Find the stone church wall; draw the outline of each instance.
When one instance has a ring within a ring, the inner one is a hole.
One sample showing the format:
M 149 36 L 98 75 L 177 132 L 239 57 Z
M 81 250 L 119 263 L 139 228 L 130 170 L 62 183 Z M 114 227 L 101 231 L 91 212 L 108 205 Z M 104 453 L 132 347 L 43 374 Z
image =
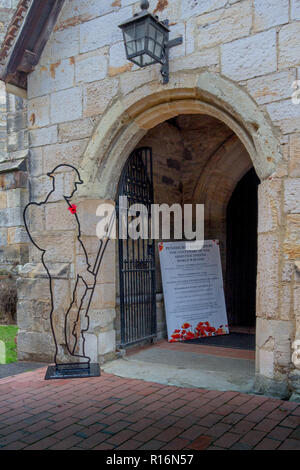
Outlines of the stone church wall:
M 91 254 L 96 252 L 96 243 L 92 236 L 91 221 L 100 197 L 112 198 L 124 161 L 122 156 L 131 152 L 147 131 L 163 121 L 179 115 L 196 113 L 196 103 L 204 114 L 215 113 L 220 120 L 226 120 L 242 140 L 249 143 L 247 149 L 261 182 L 259 190 L 258 267 L 257 290 L 257 389 L 286 396 L 293 390 L 299 390 L 299 372 L 292 363 L 292 343 L 299 334 L 299 305 L 300 279 L 297 269 L 299 265 L 300 191 L 300 106 L 291 103 L 292 83 L 300 76 L 300 5 L 298 0 L 229 0 L 194 0 L 150 1 L 150 10 L 171 21 L 171 38 L 183 35 L 183 44 L 170 51 L 170 84 L 164 87 L 160 83 L 160 67 L 156 65 L 141 71 L 126 60 L 119 24 L 139 10 L 139 2 L 132 0 L 72 0 L 67 0 L 38 66 L 28 79 L 28 125 L 29 131 L 31 200 L 41 201 L 49 191 L 50 183 L 47 173 L 60 163 L 67 162 L 79 168 L 89 188 L 79 202 L 79 213 L 91 244 Z M 20 300 L 19 305 L 20 318 L 19 353 L 21 359 L 41 358 L 51 360 L 50 335 L 37 321 L 36 315 L 41 302 L 45 302 L 47 287 L 43 273 L 37 274 L 38 255 L 31 249 L 29 265 L 23 270 L 19 283 Z M 116 302 L 115 263 L 115 250 L 111 249 L 106 265 L 106 276 L 99 280 L 93 308 L 93 327 L 90 344 L 95 356 L 103 360 L 115 353 L 115 333 L 114 322 Z M 212 185 L 205 201 L 216 200 L 218 191 Z M 32 289 L 32 278 L 41 287 Z M 101 175 L 114 175 L 107 182 Z M 203 189 L 203 181 L 200 176 L 199 191 Z M 204 169 L 202 175 L 208 176 L 209 169 Z M 24 310 L 25 298 L 29 302 Z

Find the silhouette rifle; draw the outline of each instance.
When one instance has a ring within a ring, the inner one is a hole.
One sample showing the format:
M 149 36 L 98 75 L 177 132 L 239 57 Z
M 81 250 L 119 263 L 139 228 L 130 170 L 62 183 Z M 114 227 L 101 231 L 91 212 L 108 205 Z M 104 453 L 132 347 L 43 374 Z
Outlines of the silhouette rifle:
M 115 211 L 114 211 L 108 225 L 107 237 L 105 237 L 100 240 L 100 244 L 93 268 L 92 273 L 94 276 L 94 282 L 92 287 L 87 287 L 84 295 L 81 300 L 81 302 L 71 335 L 75 338 L 75 342 L 72 350 L 69 349 L 67 337 L 67 314 L 65 318 L 65 334 L 66 344 L 70 353 L 76 357 L 83 357 L 75 353 L 76 348 L 79 340 L 80 334 L 83 342 L 82 345 L 83 356 L 85 357 L 85 340 L 84 335 L 89 329 L 90 320 L 88 314 L 97 282 L 97 278 L 101 265 L 110 237 L 114 225 L 115 219 Z M 85 316 L 87 319 L 87 324 L 86 328 L 82 330 L 81 329 L 79 334 L 78 331 L 77 326 L 80 320 L 80 313 L 85 310 L 86 311 Z M 75 300 L 75 294 L 79 280 L 77 279 L 75 287 L 73 293 L 73 300 L 72 305 Z M 88 361 L 87 362 L 88 366 L 90 364 L 91 358 L 87 357 Z

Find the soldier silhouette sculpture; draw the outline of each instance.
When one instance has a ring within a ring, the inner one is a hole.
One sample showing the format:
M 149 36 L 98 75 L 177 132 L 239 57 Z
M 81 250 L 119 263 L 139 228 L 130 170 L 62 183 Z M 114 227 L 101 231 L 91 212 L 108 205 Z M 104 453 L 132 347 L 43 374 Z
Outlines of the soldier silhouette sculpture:
M 88 314 L 96 284 L 98 274 L 103 256 L 109 240 L 108 238 L 100 240 L 100 244 L 93 268 L 89 262 L 87 253 L 81 238 L 81 229 L 76 205 L 71 203 L 71 199 L 77 190 L 77 186 L 83 182 L 77 169 L 71 165 L 62 164 L 55 167 L 52 172 L 47 174 L 53 181 L 53 188 L 42 203 L 31 202 L 24 208 L 24 217 L 25 227 L 31 241 L 42 254 L 41 261 L 49 277 L 51 302 L 50 323 L 55 345 L 54 367 L 49 366 L 45 379 L 95 376 L 100 375 L 100 369 L 98 364 L 90 364 L 91 360 L 85 353 L 85 335 L 89 328 L 89 318 Z M 64 291 L 64 280 L 55 275 L 55 263 L 63 263 L 68 265 L 70 270 L 71 297 Z M 42 220 L 46 213 L 50 227 L 46 227 L 48 236 L 44 237 L 30 229 L 30 217 L 33 217 L 35 221 Z M 56 223 L 59 227 L 63 224 L 63 238 L 60 231 L 55 229 Z M 61 259 L 56 259 L 55 249 L 57 249 Z

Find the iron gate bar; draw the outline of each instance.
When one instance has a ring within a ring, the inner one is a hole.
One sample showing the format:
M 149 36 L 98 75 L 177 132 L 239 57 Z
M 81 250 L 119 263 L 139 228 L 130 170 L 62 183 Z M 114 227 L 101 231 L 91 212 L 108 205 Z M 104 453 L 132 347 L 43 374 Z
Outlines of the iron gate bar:
M 127 226 L 127 240 L 119 239 L 119 264 L 121 343 L 122 347 L 150 339 L 156 337 L 156 293 L 155 270 L 155 257 L 154 242 L 150 239 L 146 240 L 142 239 L 134 240 L 128 238 L 128 223 Z M 152 154 L 151 148 L 143 147 L 132 152 L 123 170 L 120 180 L 118 191 L 117 211 L 119 222 L 119 230 L 121 218 L 119 200 L 119 196 L 127 196 L 128 204 L 126 216 L 129 222 L 128 211 L 132 204 L 144 204 L 148 210 L 147 227 L 150 235 L 151 219 L 151 210 L 153 202 L 153 177 Z

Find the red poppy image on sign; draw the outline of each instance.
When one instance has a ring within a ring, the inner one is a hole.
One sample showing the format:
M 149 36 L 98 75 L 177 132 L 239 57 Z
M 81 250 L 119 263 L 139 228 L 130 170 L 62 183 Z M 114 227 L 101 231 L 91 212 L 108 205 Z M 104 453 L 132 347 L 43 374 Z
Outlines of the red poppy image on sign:
M 77 206 L 73 204 L 74 205 L 72 205 L 67 209 L 73 214 L 75 214 L 77 211 Z
M 174 342 L 194 339 L 198 338 L 214 336 L 219 335 L 224 335 L 228 334 L 227 327 L 228 329 L 228 325 L 225 326 L 225 329 L 222 324 L 218 329 L 211 326 L 209 322 L 199 322 L 194 329 L 189 323 L 183 323 L 181 330 L 177 329 L 173 333 L 169 342 Z

